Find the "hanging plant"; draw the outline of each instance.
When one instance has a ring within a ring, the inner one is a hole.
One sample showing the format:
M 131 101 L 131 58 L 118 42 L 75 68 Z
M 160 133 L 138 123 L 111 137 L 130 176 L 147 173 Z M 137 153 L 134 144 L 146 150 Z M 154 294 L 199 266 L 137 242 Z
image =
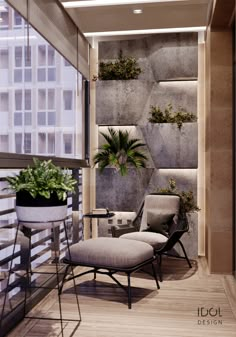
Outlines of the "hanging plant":
M 108 166 L 114 167 L 122 176 L 126 175 L 128 171 L 128 167 L 132 166 L 138 169 L 146 167 L 146 162 L 147 158 L 144 152 L 139 150 L 147 144 L 142 143 L 139 139 L 135 138 L 131 138 L 128 131 L 119 130 L 117 131 L 112 128 L 108 128 L 109 135 L 100 131 L 100 133 L 106 141 L 102 146 L 98 153 L 93 157 L 94 164 L 98 164 L 99 168 L 101 172 Z
M 92 80 L 126 80 L 137 79 L 140 73 L 141 73 L 141 69 L 138 65 L 137 60 L 133 57 L 124 57 L 122 51 L 120 51 L 119 58 L 114 61 L 100 62 L 99 67 L 99 72 L 98 76 L 94 76 Z
M 194 122 L 198 119 L 197 118 L 193 113 L 188 112 L 183 108 L 180 107 L 177 111 L 174 112 L 171 104 L 168 104 L 165 108 L 163 112 L 160 107 L 152 106 L 151 107 L 151 112 L 150 110 L 151 117 L 148 118 L 149 122 L 152 123 L 176 123 L 179 130 L 181 130 L 183 123 L 190 122 Z

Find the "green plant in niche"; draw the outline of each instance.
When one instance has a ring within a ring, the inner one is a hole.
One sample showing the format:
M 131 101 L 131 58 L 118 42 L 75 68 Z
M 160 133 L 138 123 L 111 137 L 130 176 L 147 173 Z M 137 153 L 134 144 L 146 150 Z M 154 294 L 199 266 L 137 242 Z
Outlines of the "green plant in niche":
M 112 128 L 108 128 L 108 134 L 101 132 L 100 133 L 106 141 L 102 146 L 98 153 L 93 157 L 94 164 L 98 164 L 101 172 L 103 171 L 105 167 L 110 166 L 116 168 L 122 176 L 126 175 L 128 171 L 128 167 L 132 166 L 138 169 L 146 167 L 145 163 L 146 163 L 147 158 L 144 152 L 139 149 L 147 144 L 142 143 L 139 139 L 135 138 L 130 138 L 129 131 L 117 130 L 117 131 Z
M 157 191 L 158 193 L 169 194 L 176 194 L 180 196 L 181 200 L 181 211 L 185 212 L 185 213 L 197 211 L 197 212 L 200 211 L 200 208 L 198 207 L 194 198 L 193 192 L 191 190 L 187 191 L 179 191 L 176 185 L 176 181 L 172 178 L 170 178 L 168 182 L 168 186 L 164 188 L 158 188 Z
M 52 193 L 56 193 L 59 200 L 66 200 L 68 192 L 74 192 L 74 187 L 77 182 L 73 178 L 71 174 L 56 166 L 52 162 L 52 160 L 47 160 L 41 161 L 37 158 L 33 158 L 34 166 L 29 166 L 21 171 L 16 175 L 7 177 L 6 179 L 9 185 L 7 189 L 10 189 L 16 192 L 27 191 L 34 199 L 39 195 L 49 199 Z
M 181 130 L 183 123 L 190 122 L 194 122 L 198 119 L 197 118 L 193 113 L 188 112 L 183 108 L 180 107 L 177 111 L 173 111 L 173 108 L 171 104 L 168 104 L 165 108 L 163 112 L 160 107 L 152 106 L 151 107 L 151 112 L 150 110 L 151 117 L 148 118 L 149 122 L 152 123 L 176 123 L 178 127 L 179 130 Z
M 107 62 L 100 62 L 99 67 L 99 72 L 98 77 L 94 76 L 94 80 L 98 79 L 101 80 L 126 80 L 137 79 L 140 73 L 141 73 L 141 69 L 138 65 L 137 60 L 133 57 L 127 57 L 123 56 L 123 54 L 121 50 L 119 56 L 114 62 L 109 61 Z

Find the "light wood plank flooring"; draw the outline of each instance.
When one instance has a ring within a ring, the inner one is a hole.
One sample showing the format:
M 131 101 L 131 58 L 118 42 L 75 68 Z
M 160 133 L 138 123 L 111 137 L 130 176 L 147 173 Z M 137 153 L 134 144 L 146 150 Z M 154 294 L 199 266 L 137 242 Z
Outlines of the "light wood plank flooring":
M 132 288 L 132 309 L 128 310 L 126 293 L 116 285 L 109 277 L 98 275 L 96 281 L 92 280 L 92 274 L 84 276 L 77 280 L 82 320 L 74 335 L 76 337 L 163 337 L 236 337 L 236 284 L 233 276 L 209 275 L 204 258 L 199 258 L 194 264 L 192 269 L 188 268 L 186 261 L 169 258 L 165 258 L 163 262 L 163 269 L 164 279 L 160 291 L 156 289 L 155 281 L 147 275 L 142 273 L 135 273 L 131 280 Z M 60 336 L 60 324 L 55 321 L 24 319 L 7 337 L 53 337 Z M 68 317 L 78 318 L 72 284 L 68 282 L 63 295 L 63 312 Z M 57 294 L 53 291 L 36 307 L 39 314 L 45 313 L 47 317 L 58 314 Z M 74 324 L 65 322 L 64 336 L 69 337 L 73 330 Z M 208 316 L 202 317 L 198 316 L 201 307 L 203 316 L 207 314 L 207 309 L 213 308 Z M 118 274 L 119 281 L 126 284 L 126 277 Z

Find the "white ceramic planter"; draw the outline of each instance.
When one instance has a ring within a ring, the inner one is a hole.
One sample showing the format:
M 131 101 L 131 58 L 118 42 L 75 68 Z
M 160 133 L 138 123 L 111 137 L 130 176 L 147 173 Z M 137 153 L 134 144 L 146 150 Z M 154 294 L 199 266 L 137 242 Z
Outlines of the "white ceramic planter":
M 67 200 L 59 200 L 56 193 L 51 194 L 51 198 L 47 199 L 39 195 L 34 199 L 28 192 L 24 191 L 16 192 L 16 212 L 19 223 L 20 222 L 26 227 L 34 229 L 43 229 L 52 228 L 60 225 L 61 221 L 66 218 L 67 214 Z
M 18 220 L 19 221 L 25 225 L 23 226 L 33 229 L 43 229 L 52 228 L 60 225 L 61 221 L 59 220 L 63 220 L 67 215 L 67 205 L 63 205 L 61 206 L 39 207 L 34 207 L 16 206 L 16 212 Z

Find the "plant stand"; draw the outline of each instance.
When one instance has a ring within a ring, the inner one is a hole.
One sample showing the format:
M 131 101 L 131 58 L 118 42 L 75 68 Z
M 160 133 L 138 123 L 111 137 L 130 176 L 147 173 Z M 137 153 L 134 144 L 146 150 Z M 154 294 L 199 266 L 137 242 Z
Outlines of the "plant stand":
M 24 318 L 33 319 L 40 319 L 47 320 L 60 321 L 61 331 L 62 337 L 64 337 L 64 333 L 63 322 L 78 322 L 70 335 L 72 336 L 79 325 L 81 321 L 81 315 L 78 297 L 75 280 L 73 278 L 73 285 L 76 299 L 76 303 L 78 311 L 78 319 L 64 318 L 63 317 L 61 299 L 63 280 L 65 277 L 68 269 L 66 269 L 64 264 L 60 263 L 60 258 L 59 243 L 56 237 L 56 231 L 60 224 L 63 223 L 65 234 L 66 247 L 68 251 L 69 258 L 71 258 L 69 241 L 66 224 L 66 217 L 64 219 L 42 223 L 40 220 L 40 224 L 45 225 L 45 229 L 51 228 L 53 241 L 52 248 L 54 255 L 52 263 L 55 267 L 55 272 L 50 271 L 32 271 L 31 268 L 30 254 L 31 248 L 31 231 L 29 231 L 29 247 L 28 262 L 25 269 L 26 269 L 24 284 Z M 31 309 L 27 302 L 28 298 L 27 294 L 31 295 L 32 289 L 39 289 L 47 289 L 49 293 L 49 291 L 54 289 L 57 290 L 58 301 L 59 309 L 59 318 L 47 317 L 41 317 L 32 315 L 28 315 L 28 313 Z M 14 242 L 13 247 L 13 251 L 8 274 L 7 282 L 4 295 L 3 305 L 0 318 L 0 330 L 4 318 L 4 314 L 8 297 L 8 292 L 11 288 L 11 275 L 16 272 L 13 267 L 13 257 L 16 251 L 17 239 L 19 231 L 20 225 L 23 225 L 27 228 L 33 229 L 34 223 L 38 227 L 39 222 L 34 222 L 19 221 L 17 225 L 16 233 Z M 55 282 L 56 284 L 52 286 L 50 285 L 42 285 L 40 286 L 32 285 L 31 280 L 32 275 L 37 273 L 42 274 L 55 274 L 56 278 Z M 71 268 L 71 274 L 74 278 L 74 271 L 72 266 Z

